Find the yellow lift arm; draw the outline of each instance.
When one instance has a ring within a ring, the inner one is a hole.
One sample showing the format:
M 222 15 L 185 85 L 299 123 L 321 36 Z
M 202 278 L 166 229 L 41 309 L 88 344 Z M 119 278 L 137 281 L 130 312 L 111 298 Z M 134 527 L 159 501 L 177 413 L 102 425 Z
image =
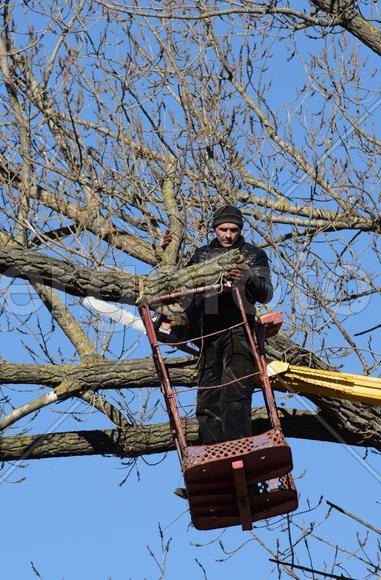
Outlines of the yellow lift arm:
M 356 401 L 376 405 L 381 405 L 381 378 L 376 378 L 367 376 L 314 369 L 296 366 L 280 361 L 274 360 L 266 365 L 272 386 L 276 390 L 293 392 L 304 394 L 304 393 Z

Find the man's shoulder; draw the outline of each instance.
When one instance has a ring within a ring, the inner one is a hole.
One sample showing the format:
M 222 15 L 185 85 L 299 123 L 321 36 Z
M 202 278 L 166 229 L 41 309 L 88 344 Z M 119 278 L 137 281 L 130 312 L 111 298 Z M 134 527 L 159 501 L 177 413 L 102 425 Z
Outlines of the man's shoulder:
M 259 261 L 263 261 L 267 262 L 268 260 L 266 252 L 264 250 L 253 244 L 245 241 L 241 248 L 241 252 L 245 258 L 251 258 Z
M 242 244 L 241 250 L 249 252 L 258 254 L 265 253 L 264 250 L 263 250 L 254 244 L 244 241 L 243 246 Z

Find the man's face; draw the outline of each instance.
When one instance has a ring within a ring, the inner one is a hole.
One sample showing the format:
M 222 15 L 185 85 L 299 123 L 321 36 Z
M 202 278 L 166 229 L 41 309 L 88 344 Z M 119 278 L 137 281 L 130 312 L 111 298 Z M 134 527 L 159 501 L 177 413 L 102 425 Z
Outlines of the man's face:
M 223 247 L 232 247 L 239 237 L 241 232 L 239 226 L 233 223 L 223 223 L 218 226 L 215 230 L 219 244 Z

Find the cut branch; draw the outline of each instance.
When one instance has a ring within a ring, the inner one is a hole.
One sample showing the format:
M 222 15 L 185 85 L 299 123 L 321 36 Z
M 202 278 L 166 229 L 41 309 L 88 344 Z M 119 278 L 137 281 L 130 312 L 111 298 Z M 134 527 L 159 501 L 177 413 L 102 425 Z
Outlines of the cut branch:
M 0 273 L 10 277 L 17 277 L 60 290 L 78 297 L 94 296 L 107 301 L 114 301 L 134 305 L 138 297 L 142 298 L 142 282 L 144 289 L 144 297 L 148 299 L 185 289 L 189 289 L 219 282 L 224 275 L 229 280 L 228 272 L 243 263 L 238 250 L 232 250 L 207 262 L 189 267 L 168 272 L 159 272 L 150 276 L 141 276 L 115 271 L 94 271 L 87 267 L 77 265 L 72 262 L 57 259 L 42 253 L 16 246 L 4 236 L 0 240 Z

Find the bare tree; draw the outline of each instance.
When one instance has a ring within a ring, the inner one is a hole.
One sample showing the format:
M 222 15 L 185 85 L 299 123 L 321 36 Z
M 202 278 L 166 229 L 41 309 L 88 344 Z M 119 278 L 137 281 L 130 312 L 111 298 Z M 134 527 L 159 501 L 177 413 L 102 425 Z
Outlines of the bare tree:
M 208 237 L 210 212 L 224 201 L 238 204 L 246 217 L 247 235 L 268 252 L 276 285 L 276 300 L 286 320 L 282 334 L 268 342 L 268 356 L 305 366 L 333 369 L 349 363 L 361 374 L 379 373 L 381 357 L 376 341 L 381 331 L 378 319 L 369 325 L 367 312 L 379 310 L 380 276 L 380 142 L 377 137 L 377 116 L 381 103 L 377 73 L 381 42 L 377 3 L 308 1 L 297 11 L 291 2 L 157 2 L 124 4 L 111 1 L 50 2 L 49 7 L 35 0 L 25 3 L 2 3 L 0 46 L 1 89 L 0 176 L 2 186 L 0 260 L 2 276 L 2 330 L 9 339 L 1 364 L 2 404 L 0 458 L 4 460 L 110 453 L 124 458 L 173 449 L 167 422 L 157 415 L 159 395 L 152 361 L 135 358 L 138 340 L 132 331 L 121 331 L 83 305 L 85 295 L 133 306 L 142 294 L 152 295 L 221 279 L 240 258 L 233 252 L 205 268 L 185 268 L 188 256 Z M 283 427 L 287 436 L 339 441 L 380 448 L 380 413 L 375 407 L 312 396 L 316 411 L 282 411 Z M 78 400 L 71 413 L 77 420 L 94 411 L 109 418 L 111 429 L 87 431 L 44 432 L 47 409 L 68 398 Z M 174 384 L 192 387 L 196 361 L 189 355 L 169 358 Z M 191 416 L 185 421 L 189 441 L 197 442 L 197 428 Z M 164 256 L 160 244 L 166 227 L 173 232 L 173 240 Z M 262 409 L 253 409 L 254 421 L 262 421 Z M 23 385 L 28 385 L 26 397 L 19 397 Z

